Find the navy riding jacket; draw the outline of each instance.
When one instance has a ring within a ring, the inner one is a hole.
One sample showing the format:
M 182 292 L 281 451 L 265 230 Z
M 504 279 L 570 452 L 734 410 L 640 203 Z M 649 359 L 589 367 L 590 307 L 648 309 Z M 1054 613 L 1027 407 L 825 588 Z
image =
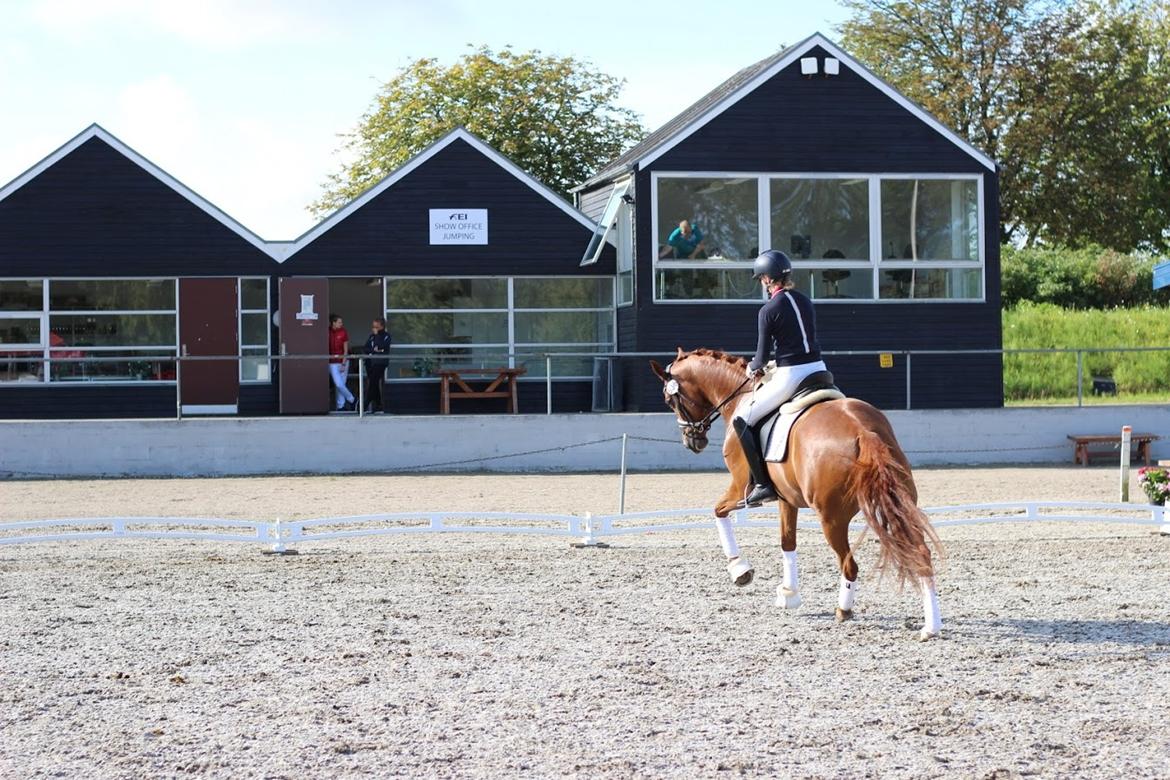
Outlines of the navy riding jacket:
M 821 359 L 816 333 L 815 315 L 811 301 L 801 292 L 789 289 L 779 291 L 760 308 L 758 319 L 758 347 L 749 367 L 753 370 L 763 369 L 772 351 L 777 366 L 789 366 L 807 364 Z

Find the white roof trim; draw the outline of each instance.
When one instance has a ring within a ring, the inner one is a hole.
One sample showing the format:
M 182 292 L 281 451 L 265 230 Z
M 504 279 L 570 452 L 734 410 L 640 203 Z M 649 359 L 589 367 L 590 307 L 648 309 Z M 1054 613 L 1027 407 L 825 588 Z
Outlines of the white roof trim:
M 274 257 L 268 243 L 220 209 L 131 148 L 97 124 L 92 125 L 0 189 L 0 201 L 5 199 L 64 158 L 86 142 L 94 138 L 100 139 L 128 159 L 268 256 Z
M 820 46 L 897 103 L 988 169 L 994 172 L 996 168 L 994 161 L 944 125 L 926 111 L 819 33 L 816 33 L 793 47 L 785 57 L 750 81 L 638 161 L 638 168 L 642 169 L 683 141 L 782 70 L 796 61 L 812 47 Z
M 458 139 L 467 143 L 592 232 L 598 228 L 596 224 L 549 188 L 516 165 L 499 152 L 460 126 L 449 133 L 357 197 L 324 219 L 293 242 L 281 262 L 298 252 L 358 210 Z

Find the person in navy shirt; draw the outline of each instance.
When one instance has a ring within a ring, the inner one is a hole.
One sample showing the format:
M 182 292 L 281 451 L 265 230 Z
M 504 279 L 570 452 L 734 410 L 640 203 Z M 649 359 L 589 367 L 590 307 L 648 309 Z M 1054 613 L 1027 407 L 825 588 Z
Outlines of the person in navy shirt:
M 817 341 L 815 316 L 810 298 L 793 288 L 791 260 L 779 250 L 768 250 L 760 255 L 754 263 L 754 278 L 759 279 L 769 297 L 758 313 L 758 349 L 746 368 L 749 377 L 761 376 L 769 358 L 775 359 L 776 369 L 771 379 L 760 387 L 740 405 L 733 417 L 733 425 L 742 444 L 755 487 L 745 500 L 749 507 L 779 498 L 769 477 L 760 444 L 759 432 L 756 426 L 793 395 L 802 381 L 815 372 L 827 370 Z
M 367 412 L 371 413 L 375 411 L 384 412 L 383 388 L 384 376 L 389 364 L 387 355 L 391 346 L 391 338 L 386 329 L 386 320 L 380 317 L 373 319 L 371 326 L 371 332 L 366 341 L 364 349 L 366 355 L 376 356 L 367 361 L 367 387 L 366 396 L 368 405 Z

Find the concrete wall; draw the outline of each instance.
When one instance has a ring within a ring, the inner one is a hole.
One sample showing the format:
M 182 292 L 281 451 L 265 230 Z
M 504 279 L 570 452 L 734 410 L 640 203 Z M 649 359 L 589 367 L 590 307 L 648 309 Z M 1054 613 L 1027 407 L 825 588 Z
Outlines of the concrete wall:
M 204 476 L 305 473 L 488 471 L 513 472 L 612 471 L 619 467 L 620 439 L 623 432 L 630 435 L 627 465 L 632 470 L 721 470 L 720 442 L 723 424 L 717 424 L 709 449 L 697 456 L 682 448 L 673 416 L 666 414 L 577 414 L 570 415 L 366 417 L 344 416 L 300 418 L 79 421 L 0 421 L 0 475 L 17 477 L 136 476 Z M 1072 463 L 1072 447 L 1067 434 L 1117 432 L 1127 423 L 1136 431 L 1170 435 L 1170 406 L 1107 406 L 1087 408 L 1018 408 L 991 410 L 933 410 L 888 412 L 900 441 L 914 465 L 1018 463 Z M 1170 458 L 1170 439 L 1154 445 L 1156 458 Z

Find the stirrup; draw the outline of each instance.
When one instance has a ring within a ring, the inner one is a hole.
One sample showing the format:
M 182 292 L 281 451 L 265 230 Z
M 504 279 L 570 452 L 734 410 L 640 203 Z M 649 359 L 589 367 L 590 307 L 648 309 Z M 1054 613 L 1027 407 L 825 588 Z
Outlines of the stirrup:
M 756 484 L 750 494 L 746 497 L 745 502 L 746 506 L 751 507 L 759 506 L 767 502 L 778 500 L 779 496 L 772 485 Z

